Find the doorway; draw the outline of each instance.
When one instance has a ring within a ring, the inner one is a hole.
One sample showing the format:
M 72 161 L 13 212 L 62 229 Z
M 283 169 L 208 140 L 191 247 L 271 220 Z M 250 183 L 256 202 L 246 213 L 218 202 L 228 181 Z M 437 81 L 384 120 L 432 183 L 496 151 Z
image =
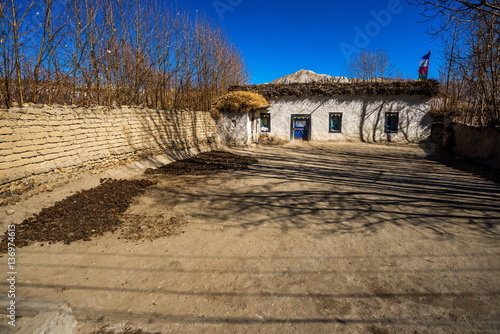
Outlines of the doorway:
M 311 131 L 310 128 L 310 115 L 291 115 L 291 140 L 302 140 L 306 141 L 310 140 Z

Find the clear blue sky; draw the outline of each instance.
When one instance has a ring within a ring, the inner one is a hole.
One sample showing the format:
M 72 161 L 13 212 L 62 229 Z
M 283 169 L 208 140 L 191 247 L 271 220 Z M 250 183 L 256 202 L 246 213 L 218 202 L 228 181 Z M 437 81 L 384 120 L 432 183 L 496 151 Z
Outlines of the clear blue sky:
M 418 78 L 419 58 L 433 49 L 428 78 L 438 78 L 439 55 L 439 47 L 426 32 L 430 25 L 416 22 L 422 20 L 419 9 L 407 4 L 406 0 L 353 0 L 349 1 L 315 0 L 266 0 L 177 0 L 179 7 L 194 11 L 198 10 L 206 12 L 208 16 L 217 21 L 240 50 L 252 75 L 251 83 L 255 84 L 268 82 L 301 69 L 307 69 L 319 73 L 337 76 L 347 76 L 345 69 L 347 62 L 346 57 L 362 47 L 369 49 L 386 49 L 392 60 L 401 71 L 405 78 Z

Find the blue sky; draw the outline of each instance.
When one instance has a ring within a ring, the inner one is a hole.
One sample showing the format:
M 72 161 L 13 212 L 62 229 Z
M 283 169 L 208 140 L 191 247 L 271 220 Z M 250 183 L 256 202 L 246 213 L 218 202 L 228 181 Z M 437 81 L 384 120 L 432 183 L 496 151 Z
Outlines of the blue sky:
M 347 76 L 345 69 L 348 57 L 361 48 L 374 49 L 384 48 L 405 78 L 418 78 L 418 71 L 420 57 L 433 50 L 429 72 L 429 78 L 438 78 L 439 54 L 439 47 L 426 32 L 430 24 L 417 23 L 423 19 L 419 14 L 421 9 L 407 4 L 406 0 L 366 0 L 344 1 L 310 0 L 306 1 L 260 0 L 177 0 L 179 6 L 194 11 L 199 9 L 218 22 L 242 53 L 251 75 L 251 83 L 255 84 L 268 82 L 301 69 L 307 69 L 319 73 L 337 76 Z

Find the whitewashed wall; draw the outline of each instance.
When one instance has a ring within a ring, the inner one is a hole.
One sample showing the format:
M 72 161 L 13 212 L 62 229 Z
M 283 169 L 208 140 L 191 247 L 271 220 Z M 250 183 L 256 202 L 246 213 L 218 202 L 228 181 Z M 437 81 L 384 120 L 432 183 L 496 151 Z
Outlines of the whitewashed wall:
M 430 98 L 425 96 L 339 96 L 337 97 L 311 97 L 305 98 L 287 97 L 270 100 L 271 104 L 269 111 L 271 115 L 271 130 L 270 135 L 287 140 L 290 140 L 291 114 L 298 114 L 311 115 L 311 141 L 359 141 L 378 142 L 382 141 L 401 142 L 418 142 L 429 137 L 431 129 Z M 385 112 L 399 112 L 399 133 L 385 133 Z M 329 133 L 329 113 L 342 113 L 342 133 Z
M 257 109 L 256 111 L 246 112 L 221 112 L 221 118 L 217 123 L 218 137 L 221 144 L 229 146 L 247 146 L 255 142 L 257 142 L 260 135 L 260 122 L 259 117 L 260 113 Z

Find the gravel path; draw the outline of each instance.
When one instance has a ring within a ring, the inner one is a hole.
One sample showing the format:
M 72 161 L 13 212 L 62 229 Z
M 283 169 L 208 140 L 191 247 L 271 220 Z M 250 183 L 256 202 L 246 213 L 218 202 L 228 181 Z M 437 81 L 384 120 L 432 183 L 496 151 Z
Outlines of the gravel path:
M 31 245 L 18 250 L 19 294 L 69 300 L 79 323 L 79 333 L 114 332 L 137 329 L 137 333 L 487 333 L 500 333 L 500 186 L 438 162 L 417 146 L 382 145 L 350 143 L 294 143 L 279 147 L 263 147 L 232 152 L 257 158 L 259 162 L 244 170 L 212 175 L 140 175 L 136 177 L 157 182 L 136 199 L 126 214 L 135 217 L 161 217 L 182 219 L 181 233 L 152 240 L 119 239 L 109 233 L 89 241 L 76 241 L 70 244 Z

